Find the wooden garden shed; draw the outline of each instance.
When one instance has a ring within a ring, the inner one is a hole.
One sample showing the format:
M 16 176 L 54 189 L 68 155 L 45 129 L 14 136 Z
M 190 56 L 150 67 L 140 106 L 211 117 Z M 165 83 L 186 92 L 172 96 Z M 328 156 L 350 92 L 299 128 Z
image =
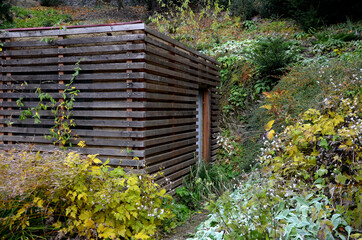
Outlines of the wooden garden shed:
M 198 159 L 214 162 L 218 148 L 215 134 L 219 131 L 216 122 L 218 114 L 216 88 L 219 84 L 218 62 L 137 21 L 138 22 L 87 26 L 73 26 L 64 28 L 10 29 L 0 33 L 2 45 L 1 57 L 0 96 L 0 149 L 21 148 L 28 147 L 29 142 L 34 150 L 51 151 L 57 148 L 45 136 L 54 122 L 50 109 L 39 111 L 42 123 L 35 124 L 32 117 L 20 122 L 19 117 L 23 110 L 36 106 L 39 102 L 39 95 L 34 91 L 38 88 L 61 102 L 63 92 L 75 71 L 75 64 L 79 62 L 80 71 L 71 86 L 79 91 L 75 99 L 71 117 L 75 123 L 72 132 L 77 138 L 69 141 L 74 145 L 68 149 L 88 154 L 98 154 L 101 160 L 109 159 L 111 165 L 119 165 L 129 168 L 143 169 L 150 173 L 162 170 L 171 182 L 167 188 L 173 188 L 181 184 L 182 177 L 188 174 L 190 167 Z M 76 145 L 81 139 L 87 146 L 82 149 Z

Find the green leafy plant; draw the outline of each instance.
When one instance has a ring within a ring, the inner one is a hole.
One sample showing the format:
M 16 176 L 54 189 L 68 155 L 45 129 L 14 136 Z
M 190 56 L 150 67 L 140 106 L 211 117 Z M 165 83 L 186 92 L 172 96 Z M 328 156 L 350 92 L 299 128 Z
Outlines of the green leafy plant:
M 60 25 L 65 23 L 69 23 L 72 19 L 72 16 L 68 14 L 60 14 L 58 10 L 52 9 L 42 9 L 38 10 L 34 9 L 27 9 L 20 7 L 12 7 L 12 11 L 14 16 L 13 18 L 13 22 L 4 23 L 3 28 L 21 28 L 38 27 L 51 26 Z

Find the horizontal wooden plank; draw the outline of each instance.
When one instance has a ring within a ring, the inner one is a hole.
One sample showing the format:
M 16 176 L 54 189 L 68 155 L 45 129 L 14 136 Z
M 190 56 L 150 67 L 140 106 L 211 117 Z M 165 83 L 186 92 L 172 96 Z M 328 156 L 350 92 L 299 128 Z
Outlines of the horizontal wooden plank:
M 106 26 L 85 27 L 75 28 L 64 29 L 44 30 L 39 30 L 19 31 L 3 32 L 0 34 L 0 38 L 22 38 L 35 37 L 58 36 L 72 35 L 85 34 L 103 33 L 119 31 L 144 30 L 145 24 L 143 23 L 139 23 L 137 24 L 116 25 Z
M 24 66 L 18 67 L 4 67 L 0 68 L 0 72 L 5 73 L 24 73 L 28 74 L 34 72 L 51 72 L 64 71 L 62 72 L 69 71 L 75 71 L 75 66 L 73 65 L 54 65 L 52 66 L 40 66 L 22 67 Z M 92 64 L 80 64 L 81 71 L 87 71 L 94 70 L 92 71 L 119 70 L 146 69 L 146 64 L 141 62 L 135 62 L 133 63 L 114 63 Z
M 168 142 L 176 141 L 188 138 L 192 138 L 196 137 L 197 133 L 195 132 L 187 132 L 189 133 L 175 134 L 164 137 L 145 140 L 144 141 L 144 145 L 145 147 L 149 147 L 154 145 L 158 145 L 157 146 L 164 143 L 170 143 Z
M 212 81 L 210 81 L 184 73 L 175 71 L 158 66 L 148 63 L 146 65 L 146 69 L 147 71 L 151 71 L 154 73 L 152 74 L 157 74 L 161 73 L 167 75 L 181 79 L 187 82 L 190 81 L 196 83 L 203 83 L 212 86 L 216 86 L 217 84 L 216 82 Z
M 3 48 L 6 49 L 6 48 L 27 47 L 38 47 L 61 46 L 75 45 L 84 44 L 92 44 L 92 45 L 101 43 L 124 42 L 145 40 L 145 34 L 128 34 L 126 35 L 111 36 L 93 37 L 84 37 L 74 38 L 56 39 L 58 38 L 53 39 L 49 39 L 49 41 L 18 41 L 4 42 Z
M 132 138 L 142 138 L 146 137 L 147 132 L 145 131 L 135 131 L 137 130 L 131 131 L 109 130 L 94 130 L 76 129 L 72 129 L 72 133 L 81 137 L 109 137 Z M 9 127 L 0 127 L 0 132 L 7 133 L 34 134 L 38 134 L 44 135 L 49 134 L 49 129 L 47 128 L 21 127 L 16 127 L 13 126 Z M 154 136 L 155 135 L 153 131 L 150 131 L 150 136 Z M 31 126 L 35 126 L 37 125 L 33 125 Z
M 102 108 L 109 109 L 130 108 L 146 108 L 146 102 L 128 102 L 124 101 L 114 102 L 107 101 L 103 102 L 99 101 L 100 102 L 77 102 L 77 100 L 74 104 L 74 109 L 79 108 L 84 108 L 88 109 L 91 108 L 104 109 Z M 16 102 L 8 102 L 2 101 L 4 102 L 0 102 L 0 107 L 18 107 Z M 30 107 L 36 107 L 38 104 L 38 102 L 22 102 L 24 103 L 24 107 L 22 107 L 22 109 L 26 109 Z
M 151 63 L 155 65 L 160 65 L 168 68 L 172 68 L 175 70 L 189 74 L 199 78 L 204 78 L 205 80 L 216 81 L 218 82 L 220 80 L 214 75 L 212 75 L 205 72 L 203 72 L 199 70 L 194 70 L 189 67 L 163 60 L 157 56 L 147 54 L 145 58 L 146 62 Z
M 76 78 L 75 82 L 77 83 L 84 80 L 86 81 L 93 80 L 110 80 L 133 79 L 142 79 L 145 77 L 145 73 L 141 72 L 129 73 L 123 73 L 94 73 L 90 74 L 80 73 Z M 59 74 L 40 74 L 36 75 L 30 74 L 22 75 L 0 76 L 0 80 L 9 82 L 14 81 L 25 81 L 29 83 L 36 81 L 44 80 L 48 82 L 51 81 L 60 81 L 58 80 L 68 81 L 73 78 L 72 74 L 57 75 Z
M 146 48 L 147 54 L 153 54 L 160 57 L 168 59 L 170 61 L 176 62 L 181 64 L 192 68 L 197 69 L 203 72 L 206 72 L 213 75 L 214 76 L 220 76 L 220 75 L 219 71 L 217 71 L 211 68 L 205 66 L 201 64 L 198 64 L 192 61 L 176 55 L 170 54 L 164 51 L 160 51 L 158 47 L 155 46 L 151 47 L 152 46 L 148 47 L 148 45 Z
M 196 118 L 182 118 L 178 119 L 173 119 L 155 120 L 148 120 L 144 122 L 144 126 L 147 127 L 154 127 L 171 125 L 186 124 L 191 124 L 195 123 L 196 125 Z M 1 122 L 1 118 L 0 120 Z
M 129 127 L 136 128 L 155 127 L 171 125 L 183 124 L 194 123 L 196 120 L 196 118 L 184 118 L 180 119 L 170 119 L 158 120 L 136 121 L 132 121 L 110 120 L 88 120 L 74 119 L 74 122 L 77 127 L 83 126 L 96 127 L 117 127 L 124 128 Z M 15 119 L 10 119 L 13 125 L 19 124 L 26 125 L 34 125 L 34 119 L 27 119 L 22 121 Z M 41 119 L 41 124 L 49 126 L 54 125 L 54 120 Z M 0 124 L 7 124 L 9 121 L 9 119 L 0 119 Z
M 113 102 L 107 101 L 103 102 L 99 101 L 95 102 L 77 102 L 77 100 L 74 104 L 74 109 L 83 108 L 87 108 L 87 109 L 91 108 L 104 109 L 112 109 L 135 108 L 139 108 L 162 109 L 196 109 L 196 104 L 176 103 L 166 102 L 168 103 L 162 102 L 124 102 L 126 101 Z M 0 107 L 11 107 L 18 108 L 17 102 L 8 102 L 2 101 L 4 102 L 0 102 Z M 29 108 L 38 106 L 38 102 L 24 102 L 23 101 L 24 105 L 21 109 L 25 109 Z
M 188 160 L 180 163 L 168 168 L 165 169 L 161 172 L 165 175 L 163 176 L 167 176 L 176 172 L 180 171 L 180 169 L 191 168 L 189 167 L 193 165 L 197 161 L 193 158 L 192 158 Z
M 84 148 L 74 147 L 70 147 L 66 150 L 72 151 L 76 151 L 85 154 L 92 154 L 92 155 L 96 154 L 113 156 L 126 157 L 130 156 L 135 157 L 144 157 L 144 151 L 142 150 L 131 150 L 131 152 L 127 151 L 127 149 L 123 149 L 119 148 L 120 149 L 108 148 Z M 29 148 L 29 144 L 0 144 L 0 150 L 7 149 L 20 149 L 28 150 Z M 50 145 L 30 145 L 32 150 L 39 151 L 54 151 L 59 149 L 58 147 Z
M 168 86 L 164 85 L 148 83 L 146 85 L 146 89 L 149 90 L 151 90 L 159 92 L 174 93 L 179 93 L 187 95 L 191 95 L 196 96 L 198 93 L 198 91 L 196 90 L 189 89 L 177 87 Z
M 138 131 L 136 130 L 131 131 L 111 130 L 96 130 L 76 129 L 72 129 L 72 133 L 81 137 L 109 137 L 132 138 L 143 138 L 147 137 L 149 138 L 153 137 L 166 135 L 175 134 L 182 132 L 186 132 L 195 131 L 197 125 L 186 125 L 182 126 L 179 126 L 159 129 Z M 7 133 L 33 134 L 43 135 L 49 134 L 49 129 L 45 128 L 35 128 L 33 124 L 31 127 L 23 128 L 25 127 L 17 127 L 13 126 L 9 127 L 5 126 L 6 127 L 0 127 L 0 132 Z
M 175 45 L 192 53 L 196 55 L 206 59 L 214 63 L 215 64 L 220 65 L 220 63 L 212 58 L 206 55 L 201 53 L 196 50 L 181 43 L 175 40 L 168 36 L 158 32 L 149 27 L 150 26 L 145 25 L 144 28 L 145 32 L 149 34 L 153 35 L 157 37 Z
M 144 147 L 144 143 L 141 141 L 133 141 L 121 139 L 113 140 L 101 138 L 96 139 L 86 138 L 82 138 L 78 139 L 75 139 L 70 141 L 73 145 L 77 145 L 80 141 L 84 141 L 87 146 L 102 146 L 123 147 L 128 147 L 132 148 L 137 147 Z M 33 144 L 40 143 L 46 143 L 50 144 L 56 141 L 56 139 L 52 140 L 45 139 L 45 137 L 43 136 L 34 136 L 12 135 L 13 136 L 6 135 L 0 135 L 0 141 L 10 141 L 22 143 L 29 143 Z
M 148 148 L 145 151 L 146 156 L 149 155 L 155 154 L 156 153 L 160 153 L 165 151 L 172 150 L 183 147 L 189 145 L 194 144 L 198 141 L 197 140 L 196 138 L 190 138 L 192 139 L 182 140 L 184 141 L 173 142 L 168 144 L 162 145 L 157 145 L 156 147 Z
M 196 102 L 196 96 L 188 96 L 172 95 L 168 94 L 150 93 L 146 93 L 145 96 L 146 99 L 149 100 L 164 100 L 178 102 Z
M 70 86 L 73 87 L 77 90 L 104 90 L 125 89 L 143 89 L 148 88 L 145 82 L 135 82 L 131 83 L 121 82 L 108 82 L 106 83 L 85 83 L 81 84 L 75 83 Z M 36 89 L 39 88 L 44 91 L 47 90 L 63 90 L 70 87 L 63 84 L 50 83 L 48 84 L 39 83 L 37 84 L 16 84 L 12 85 L 0 84 L 0 90 L 11 90 L 18 91 L 27 90 L 31 90 L 35 92 Z
M 74 97 L 76 102 L 77 100 L 92 99 L 121 99 L 132 98 L 136 99 L 139 98 L 143 98 L 141 99 L 147 98 L 147 94 L 144 92 L 127 92 L 122 92 L 80 92 L 76 94 L 78 95 Z M 20 92 L 18 93 L 2 93 L 3 98 L 12 99 L 16 99 L 23 98 L 25 102 L 27 98 L 33 98 L 31 99 L 38 98 L 40 94 L 34 93 L 24 93 Z M 48 93 L 48 95 L 55 99 L 63 98 L 61 93 Z M 188 100 L 192 102 L 193 99 Z
M 63 48 L 45 49 L 23 50 L 9 50 L 0 52 L 0 56 L 5 57 L 23 57 L 52 56 L 63 55 L 80 54 L 84 55 L 102 53 L 100 54 L 109 53 L 116 53 L 130 51 L 136 51 L 145 50 L 145 44 L 141 43 L 139 44 L 128 44 L 120 45 L 98 46 L 85 47 Z
M 189 146 L 175 150 L 165 153 L 155 155 L 155 156 L 150 157 L 146 157 L 146 165 L 148 165 L 156 163 L 172 158 L 176 157 L 183 154 L 192 153 L 195 151 L 197 147 L 195 143 L 194 145 Z
M 193 159 L 196 161 L 193 153 L 187 153 L 189 154 L 182 155 L 178 157 L 165 161 L 162 162 L 151 166 L 147 166 L 146 171 L 150 173 L 155 173 L 153 172 L 161 171 L 161 172 L 166 168 L 176 165 L 178 163 L 184 162 L 190 160 L 188 159 Z
M 189 116 L 196 116 L 196 111 L 152 111 L 147 112 L 143 111 L 113 111 L 99 110 L 91 111 L 83 110 L 85 111 L 80 110 L 76 110 L 72 112 L 72 118 L 81 117 L 91 117 L 114 118 L 138 118 L 161 117 L 166 117 Z M 20 110 L 0 110 L 0 116 L 11 116 L 15 117 L 20 115 L 22 111 Z M 50 110 L 42 110 L 37 112 L 41 116 L 55 116 Z M 35 111 L 32 112 L 35 114 Z
M 204 65 L 205 67 L 209 67 L 217 71 L 218 71 L 218 67 L 215 65 L 211 63 L 204 61 L 204 60 L 187 53 L 176 48 L 159 41 L 158 41 L 155 39 L 148 37 L 146 37 L 145 42 L 147 43 L 146 48 L 146 52 L 151 47 L 147 47 L 151 44 L 158 47 L 173 53 L 181 56 L 197 63 L 200 64 Z
M 196 124 L 188 124 L 190 125 L 178 126 L 165 128 L 150 130 L 146 130 L 145 135 L 145 137 L 151 138 L 151 137 L 167 135 L 168 136 L 172 134 L 175 134 L 180 132 L 184 132 L 195 131 L 196 127 Z
M 115 54 L 97 55 L 81 56 L 57 57 L 47 57 L 45 58 L 41 56 L 38 57 L 28 58 L 13 59 L 5 60 L 0 60 L 1 65 L 5 66 L 32 65 L 42 65 L 61 64 L 59 63 L 68 64 L 74 64 L 78 62 L 84 63 L 101 62 L 119 61 L 134 60 L 141 60 L 145 58 L 145 53 L 141 52 L 139 53 Z
M 179 86 L 181 86 L 187 88 L 198 89 L 199 87 L 197 83 L 187 82 L 188 81 L 177 80 L 173 78 L 169 78 L 161 76 L 155 75 L 156 74 L 145 73 L 144 79 L 149 80 L 155 82 L 167 84 L 173 84 Z
M 131 121 L 109 120 L 86 120 L 74 119 L 74 122 L 77 127 L 83 126 L 94 127 L 115 127 L 124 128 L 129 127 L 140 128 L 144 128 L 147 122 L 143 121 Z M 26 125 L 34 125 L 34 119 L 27 119 L 22 121 L 15 119 L 11 119 L 13 125 L 19 124 Z M 54 120 L 42 119 L 41 120 L 41 125 L 47 128 L 46 126 L 50 126 L 54 125 Z M 9 120 L 10 119 L 0 119 L 0 124 L 6 124 Z

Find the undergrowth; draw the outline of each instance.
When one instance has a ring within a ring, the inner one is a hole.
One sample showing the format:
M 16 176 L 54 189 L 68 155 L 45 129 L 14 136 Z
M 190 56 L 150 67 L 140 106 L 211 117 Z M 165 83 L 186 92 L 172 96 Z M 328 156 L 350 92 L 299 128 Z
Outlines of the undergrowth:
M 90 239 L 148 239 L 156 236 L 158 229 L 162 224 L 164 220 L 172 218 L 173 214 L 168 206 L 171 202 L 171 197 L 154 182 L 155 176 L 140 174 L 127 173 L 121 168 L 112 168 L 98 159 L 95 155 L 85 156 L 72 152 L 37 153 L 25 151 L 14 151 L 0 152 L 0 239 L 16 239 L 60 238 L 78 236 Z

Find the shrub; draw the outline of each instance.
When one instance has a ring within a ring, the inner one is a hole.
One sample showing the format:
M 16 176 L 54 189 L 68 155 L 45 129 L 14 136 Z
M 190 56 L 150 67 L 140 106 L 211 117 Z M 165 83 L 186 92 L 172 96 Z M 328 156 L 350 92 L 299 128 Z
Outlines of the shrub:
M 13 24 L 8 24 L 7 27 L 18 28 L 39 27 L 48 26 L 52 26 L 67 23 L 71 21 L 72 17 L 68 14 L 60 14 L 57 10 L 53 9 L 43 9 L 37 10 L 27 9 L 19 7 L 13 7 L 14 15 L 15 15 Z
M 252 52 L 252 60 L 261 76 L 266 77 L 268 82 L 272 85 L 275 84 L 276 81 L 283 72 L 285 72 L 287 67 L 296 60 L 295 56 L 296 52 L 291 50 L 293 45 L 285 39 L 281 37 L 266 37 L 268 38 L 261 39 L 256 45 Z
M 330 90 L 331 95 L 323 100 L 322 110 L 310 109 L 303 113 L 297 123 L 288 127 L 278 138 L 274 139 L 262 158 L 269 171 L 286 186 L 290 186 L 301 191 L 321 191 L 330 199 L 334 209 L 344 217 L 350 225 L 358 229 L 362 226 L 360 216 L 362 212 L 362 203 L 360 197 L 362 193 L 360 174 L 362 170 L 361 160 L 362 156 L 361 142 L 362 128 L 361 73 L 352 79 L 355 91 L 347 93 L 340 92 L 338 87 L 332 85 L 337 91 Z
M 121 237 L 126 238 L 146 239 L 155 234 L 158 226 L 162 225 L 162 220 L 172 217 L 170 209 L 163 207 L 163 203 L 172 199 L 153 181 L 155 177 L 147 175 L 127 173 L 121 168 L 111 168 L 97 159 L 95 155 L 86 157 L 73 152 L 38 153 L 9 151 L 11 152 L 1 152 L 0 161 L 0 195 L 1 199 L 0 206 L 0 234 L 3 239 L 35 238 L 37 236 L 51 236 L 60 238 L 65 235 L 70 236 L 75 234 L 88 238 L 113 239 Z

